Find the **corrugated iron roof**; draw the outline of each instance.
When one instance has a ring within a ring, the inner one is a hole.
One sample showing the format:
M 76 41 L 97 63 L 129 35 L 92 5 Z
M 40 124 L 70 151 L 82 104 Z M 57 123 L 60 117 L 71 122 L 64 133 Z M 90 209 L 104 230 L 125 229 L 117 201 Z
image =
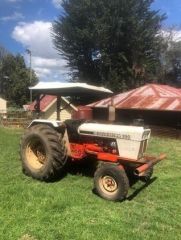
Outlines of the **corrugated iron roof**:
M 44 95 L 40 96 L 40 111 L 45 111 L 46 108 L 56 100 L 56 96 L 48 95 Z M 35 105 L 37 104 L 36 100 L 30 104 L 29 109 L 30 111 L 34 111 L 35 109 Z
M 44 112 L 51 106 L 56 102 L 57 97 L 52 95 L 41 95 L 40 98 L 40 111 Z M 63 100 L 64 104 L 70 105 L 74 110 L 78 110 L 77 109 L 73 104 L 70 104 L 70 103 L 66 98 L 62 97 L 60 98 Z M 29 109 L 27 110 L 33 111 L 35 110 L 35 106 L 37 103 L 36 99 L 34 102 L 33 102 L 29 105 Z
M 127 92 L 121 93 L 112 97 L 107 98 L 102 100 L 88 105 L 89 106 L 95 108 L 106 108 L 111 105 L 115 106 L 118 109 L 136 109 L 155 110 L 176 111 L 181 111 L 181 89 L 179 89 L 166 85 L 150 84 L 146 85 Z

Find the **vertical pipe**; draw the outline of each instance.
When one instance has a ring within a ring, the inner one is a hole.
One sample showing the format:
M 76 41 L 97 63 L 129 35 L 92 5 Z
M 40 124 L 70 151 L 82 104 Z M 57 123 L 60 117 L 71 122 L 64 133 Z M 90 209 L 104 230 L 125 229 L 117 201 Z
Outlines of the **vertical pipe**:
M 29 54 L 30 59 L 30 63 L 29 78 L 29 83 L 31 87 L 32 81 L 32 53 L 30 49 L 26 49 L 27 54 Z M 30 103 L 32 103 L 32 93 L 30 89 Z
M 32 102 L 32 89 L 30 89 L 30 105 Z
M 59 96 L 57 96 L 57 120 L 60 121 L 60 111 L 61 101 L 61 97 Z
M 29 51 L 30 57 L 30 85 L 31 87 L 32 79 L 32 55 L 31 51 Z
M 39 93 L 36 99 L 36 103 L 35 108 L 37 116 L 37 119 L 41 118 L 40 117 L 40 96 Z
M 30 53 L 30 87 L 32 84 L 32 55 L 31 51 L 29 51 Z M 30 103 L 32 103 L 32 90 L 30 90 Z
M 111 98 L 111 105 L 109 107 L 109 120 L 110 122 L 114 122 L 115 120 L 115 116 L 116 118 L 115 113 L 115 109 L 113 101 L 113 98 Z

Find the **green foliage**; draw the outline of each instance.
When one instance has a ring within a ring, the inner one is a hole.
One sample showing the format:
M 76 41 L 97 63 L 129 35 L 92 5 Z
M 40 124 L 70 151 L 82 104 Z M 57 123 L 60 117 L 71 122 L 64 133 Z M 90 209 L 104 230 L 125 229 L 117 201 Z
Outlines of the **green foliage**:
M 53 37 L 55 46 L 59 53 L 67 59 L 74 72 L 73 76 L 75 80 L 84 81 L 99 85 L 104 85 L 109 87 L 116 91 L 134 87 L 141 84 L 155 76 L 159 69 L 160 61 L 161 38 L 158 35 L 164 15 L 160 15 L 158 11 L 153 11 L 150 7 L 154 0 L 98 0 L 64 0 L 62 4 L 64 14 L 59 16 L 58 20 L 53 23 Z
M 8 52 L 4 47 L 0 46 L 0 63 L 4 57 L 8 54 Z
M 1 61 L 0 76 L 0 81 L 1 91 L 4 98 L 8 101 L 10 106 L 17 106 L 22 107 L 22 105 L 27 103 L 29 101 L 29 97 L 30 95 L 28 87 L 30 86 L 30 70 L 26 67 L 24 59 L 21 55 L 17 55 L 15 56 L 11 54 L 6 54 Z M 37 78 L 34 72 L 33 73 L 32 81 L 31 83 L 32 85 L 36 83 L 37 82 Z
M 163 72 L 165 76 L 164 76 L 167 82 L 173 85 L 180 86 L 181 86 L 181 41 L 177 42 L 171 41 L 169 44 L 168 48 L 165 52 L 164 57 Z
M 0 239 L 5 240 L 80 240 L 115 240 L 119 239 L 126 240 L 181 240 L 181 216 L 180 212 L 181 206 L 180 196 L 181 188 L 181 151 L 180 140 L 152 138 L 149 147 L 149 153 L 158 155 L 161 151 L 167 153 L 167 159 L 155 166 L 153 177 L 156 181 L 144 188 L 144 184 L 140 182 L 130 188 L 128 199 L 123 202 L 110 202 L 102 199 L 92 193 L 93 183 L 93 179 L 87 176 L 68 174 L 61 180 L 50 184 L 33 180 L 32 178 L 25 176 L 22 172 L 18 154 L 19 141 L 23 131 L 11 129 L 4 129 L 0 128 L 0 145 L 1 149 L 0 162 L 0 211 L 1 215 L 0 222 Z

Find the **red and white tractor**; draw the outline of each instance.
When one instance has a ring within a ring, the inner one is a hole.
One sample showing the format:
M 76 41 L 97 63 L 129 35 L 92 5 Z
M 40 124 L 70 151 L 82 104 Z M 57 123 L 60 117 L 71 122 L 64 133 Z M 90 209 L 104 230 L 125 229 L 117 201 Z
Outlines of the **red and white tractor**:
M 150 129 L 140 126 L 128 126 L 116 124 L 110 122 L 106 123 L 97 123 L 93 121 L 84 119 L 68 120 L 61 122 L 59 117 L 60 113 L 60 96 L 85 96 L 110 94 L 112 92 L 107 89 L 84 84 L 74 83 L 68 83 L 64 84 L 57 84 L 53 85 L 43 84 L 30 88 L 38 93 L 57 95 L 57 121 L 51 121 L 40 119 L 33 120 L 26 131 L 21 140 L 20 150 L 23 172 L 27 175 L 39 180 L 46 181 L 50 181 L 63 173 L 67 161 L 78 161 L 82 160 L 86 161 L 87 157 L 97 159 L 97 168 L 94 175 L 94 187 L 98 195 L 107 200 L 123 200 L 127 195 L 129 187 L 129 179 L 128 175 L 139 178 L 146 182 L 151 178 L 153 171 L 153 166 L 166 156 L 162 155 L 157 158 L 145 155 L 150 134 Z

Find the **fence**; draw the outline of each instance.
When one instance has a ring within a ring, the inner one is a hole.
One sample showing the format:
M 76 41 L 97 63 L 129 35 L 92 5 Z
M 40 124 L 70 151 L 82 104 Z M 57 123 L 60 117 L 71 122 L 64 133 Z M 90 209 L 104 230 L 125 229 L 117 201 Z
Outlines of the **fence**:
M 32 116 L 31 112 L 28 112 L 20 110 L 17 110 L 13 111 L 4 112 L 6 111 L 0 111 L 0 126 L 5 127 L 7 127 L 26 128 L 32 120 Z
M 152 131 L 152 135 L 155 136 L 161 137 L 166 138 L 164 137 L 168 138 L 177 139 L 181 139 L 181 129 L 168 127 L 158 126 L 150 126 L 150 127 Z
M 10 111 L 6 112 L 4 111 L 0 111 L 0 126 L 5 127 L 11 127 L 22 128 L 26 128 L 35 117 L 31 112 L 24 111 L 20 110 L 15 110 L 17 111 Z M 148 127 L 150 127 L 152 131 L 152 135 L 162 137 L 172 138 L 177 139 L 181 139 L 181 129 L 179 129 L 168 127 L 158 126 L 152 125 Z

